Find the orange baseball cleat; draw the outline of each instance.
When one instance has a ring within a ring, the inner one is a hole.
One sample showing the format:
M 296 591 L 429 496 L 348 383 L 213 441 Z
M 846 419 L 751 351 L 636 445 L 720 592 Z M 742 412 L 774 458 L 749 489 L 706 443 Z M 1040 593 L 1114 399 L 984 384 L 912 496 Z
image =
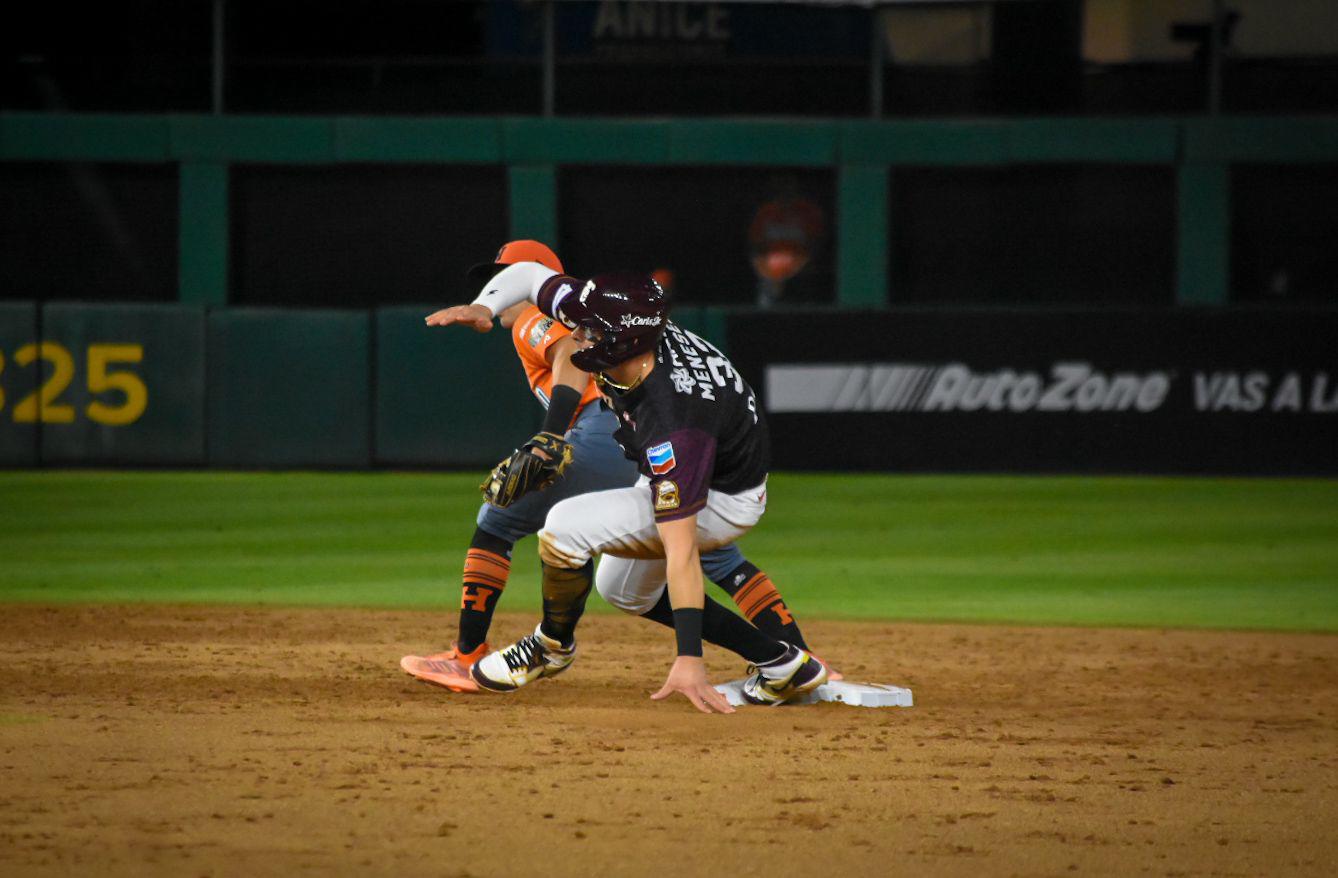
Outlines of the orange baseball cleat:
M 490 650 L 486 642 L 467 653 L 460 652 L 454 642 L 450 650 L 427 656 L 406 656 L 401 659 L 400 666 L 407 673 L 418 679 L 442 686 L 454 692 L 479 692 L 479 687 L 470 676 L 471 667 Z

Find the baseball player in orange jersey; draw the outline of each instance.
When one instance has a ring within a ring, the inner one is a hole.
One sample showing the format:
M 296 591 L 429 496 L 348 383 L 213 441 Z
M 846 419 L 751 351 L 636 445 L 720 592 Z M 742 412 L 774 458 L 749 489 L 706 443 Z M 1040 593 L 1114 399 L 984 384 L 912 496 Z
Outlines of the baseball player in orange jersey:
M 497 314 L 502 326 L 508 329 L 532 391 L 546 410 L 543 430 L 567 437 L 573 449 L 574 461 L 549 489 L 529 493 L 504 509 L 484 502 L 477 517 L 476 529 L 465 558 L 458 637 L 449 650 L 430 656 L 404 656 L 400 666 L 413 676 L 458 691 L 479 691 L 469 669 L 490 650 L 486 641 L 496 603 L 508 580 L 512 548 L 517 540 L 541 530 L 550 507 L 564 499 L 587 493 L 629 486 L 637 480 L 637 464 L 627 458 L 613 436 L 620 425 L 610 410 L 598 402 L 600 393 L 590 374 L 573 366 L 570 357 L 577 347 L 568 329 L 529 303 L 519 303 Z M 768 575 L 746 560 L 738 548 L 732 544 L 701 555 L 701 564 L 708 577 L 728 593 L 748 620 L 771 637 L 807 648 L 796 621 Z M 471 280 L 480 285 L 503 268 L 518 262 L 537 262 L 561 274 L 562 266 L 554 252 L 540 242 L 521 240 L 504 245 L 493 262 L 474 266 L 468 273 Z

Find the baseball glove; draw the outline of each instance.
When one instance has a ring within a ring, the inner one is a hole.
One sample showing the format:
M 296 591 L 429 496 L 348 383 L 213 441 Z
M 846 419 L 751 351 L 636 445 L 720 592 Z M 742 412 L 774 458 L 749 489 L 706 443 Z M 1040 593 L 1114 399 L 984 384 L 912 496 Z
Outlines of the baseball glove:
M 484 499 L 496 507 L 507 507 L 531 491 L 547 489 L 561 476 L 572 460 L 572 446 L 559 435 L 548 432 L 540 432 L 495 467 L 480 487 Z M 537 448 L 547 455 L 547 459 L 534 453 Z

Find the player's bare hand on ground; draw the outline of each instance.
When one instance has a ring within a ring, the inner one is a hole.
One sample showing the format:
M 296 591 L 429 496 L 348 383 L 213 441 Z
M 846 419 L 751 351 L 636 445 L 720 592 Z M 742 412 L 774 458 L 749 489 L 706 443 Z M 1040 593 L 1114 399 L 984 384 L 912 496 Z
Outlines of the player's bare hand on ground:
M 493 315 L 485 306 L 471 303 L 466 305 L 458 305 L 436 311 L 426 317 L 425 321 L 428 326 L 447 326 L 455 324 L 463 324 L 469 326 L 478 332 L 488 332 L 493 326 Z
M 664 686 L 650 697 L 655 700 L 663 700 L 675 692 L 683 694 L 699 710 L 705 713 L 732 713 L 736 710 L 729 705 L 723 694 L 716 690 L 708 681 L 703 660 L 699 657 L 679 656 L 672 667 Z

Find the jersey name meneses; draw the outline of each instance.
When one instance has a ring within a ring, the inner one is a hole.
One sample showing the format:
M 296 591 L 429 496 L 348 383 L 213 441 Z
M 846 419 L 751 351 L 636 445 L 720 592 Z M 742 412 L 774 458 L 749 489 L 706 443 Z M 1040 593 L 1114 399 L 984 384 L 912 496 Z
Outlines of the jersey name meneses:
M 656 520 L 674 520 L 697 513 L 705 505 L 709 489 L 732 495 L 763 484 L 770 464 L 769 434 L 754 393 L 725 356 L 713 345 L 670 321 L 656 349 L 656 365 L 643 383 L 625 394 L 609 398 L 621 424 L 615 435 L 628 458 L 637 461 L 641 473 L 651 480 Z

